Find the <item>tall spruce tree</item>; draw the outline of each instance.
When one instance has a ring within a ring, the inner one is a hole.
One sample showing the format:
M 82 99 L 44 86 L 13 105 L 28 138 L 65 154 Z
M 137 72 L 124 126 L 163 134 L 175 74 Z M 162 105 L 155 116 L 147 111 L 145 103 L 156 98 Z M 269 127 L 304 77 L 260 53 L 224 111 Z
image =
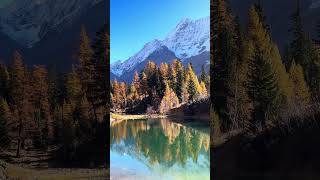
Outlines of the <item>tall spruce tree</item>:
M 191 64 L 189 63 L 187 68 L 188 76 L 189 74 L 189 79 L 187 87 L 189 96 L 188 99 L 190 102 L 194 102 L 201 94 L 201 87 L 199 82 L 197 76 L 196 76 Z
M 93 100 L 94 104 L 93 105 L 98 108 L 103 108 L 104 113 L 107 113 L 109 104 L 110 102 L 110 96 L 109 98 L 110 92 L 109 94 L 110 90 L 109 84 L 110 84 L 109 78 L 110 72 L 109 56 L 110 52 L 109 51 L 110 47 L 109 46 L 110 38 L 107 32 L 107 27 L 108 26 L 104 25 L 101 30 L 96 33 L 96 37 L 93 45 L 92 46 L 94 52 L 93 55 L 93 59 L 95 67 L 95 71 L 93 74 L 94 80 L 94 84 L 92 84 L 93 93 L 90 95 Z
M 201 66 L 201 71 L 200 80 L 205 83 L 206 87 L 208 87 L 210 79 L 210 77 L 206 71 L 204 65 Z
M 8 95 L 9 91 L 9 73 L 6 66 L 5 65 L 1 63 L 0 66 L 0 96 L 6 99 L 8 99 L 9 93 Z
M 252 113 L 253 120 L 251 128 L 265 128 L 267 124 L 271 124 L 274 119 L 277 115 L 277 111 L 280 104 L 280 95 L 279 90 L 277 84 L 277 79 L 276 75 L 273 70 L 271 64 L 265 59 L 261 50 L 256 46 L 255 54 L 252 58 L 249 66 L 248 93 L 251 100 L 253 104 L 253 115 Z
M 229 9 L 227 2 L 224 0 L 218 0 L 213 2 L 215 7 L 213 11 L 215 18 L 214 22 L 213 47 L 213 60 L 210 71 L 211 71 L 211 101 L 212 101 L 214 110 L 218 115 L 222 121 L 221 122 L 222 130 L 225 130 L 229 128 L 240 118 L 237 114 L 240 114 L 236 108 L 242 105 L 233 106 L 239 102 L 238 90 L 237 89 L 241 82 L 237 79 L 239 74 L 236 74 L 238 66 L 240 63 L 240 47 L 241 43 L 240 32 L 240 28 L 237 24 Z
M 287 74 L 286 69 L 282 62 L 280 54 L 277 46 L 273 43 L 271 38 L 260 19 L 258 14 L 253 6 L 249 12 L 249 21 L 247 29 L 247 49 L 244 56 L 248 60 L 252 59 L 257 51 L 259 51 L 263 59 L 267 61 L 271 65 L 273 73 L 275 74 L 277 81 L 277 85 L 280 93 L 282 97 L 282 102 L 284 106 L 289 105 L 293 95 L 293 85 L 288 73 Z
M 306 34 L 303 27 L 302 12 L 300 2 L 300 0 L 297 0 L 296 11 L 292 14 L 291 19 L 292 23 L 289 31 L 291 34 L 291 41 L 289 49 L 289 54 L 286 63 L 289 68 L 293 60 L 297 65 L 301 65 L 303 69 L 305 79 L 310 88 L 311 91 L 314 97 L 319 96 L 320 78 L 320 61 L 319 48 L 317 48 L 316 42 L 312 41 L 310 37 Z
M 290 35 L 291 33 L 290 53 L 290 57 L 292 58 L 287 59 L 286 65 L 289 70 L 293 60 L 298 64 L 299 64 L 304 68 L 306 68 L 308 61 L 306 45 L 307 41 L 303 26 L 302 14 L 301 9 L 300 0 L 296 0 L 296 4 L 297 3 L 295 12 L 291 15 L 291 26 L 289 30 Z
M 184 69 L 182 64 L 181 61 L 177 61 L 176 64 L 176 79 L 177 79 L 175 88 L 175 92 L 177 96 L 178 97 L 180 102 L 182 102 L 183 98 L 183 94 L 184 80 L 185 76 L 184 78 Z

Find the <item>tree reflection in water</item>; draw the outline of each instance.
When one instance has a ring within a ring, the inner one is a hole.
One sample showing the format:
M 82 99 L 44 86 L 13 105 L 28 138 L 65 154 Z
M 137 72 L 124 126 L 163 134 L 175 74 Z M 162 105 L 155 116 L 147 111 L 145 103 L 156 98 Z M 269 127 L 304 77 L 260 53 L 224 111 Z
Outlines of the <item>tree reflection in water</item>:
M 116 124 L 111 127 L 110 138 L 110 145 L 111 151 L 121 154 L 125 153 L 134 158 L 142 162 L 152 170 L 163 171 L 169 170 L 173 167 L 181 169 L 193 171 L 194 170 L 202 170 L 204 169 L 209 171 L 210 167 L 210 153 L 209 148 L 210 142 L 209 129 L 208 127 L 189 125 L 191 126 L 185 126 L 171 121 L 167 119 L 162 119 L 160 120 L 138 120 L 124 121 Z

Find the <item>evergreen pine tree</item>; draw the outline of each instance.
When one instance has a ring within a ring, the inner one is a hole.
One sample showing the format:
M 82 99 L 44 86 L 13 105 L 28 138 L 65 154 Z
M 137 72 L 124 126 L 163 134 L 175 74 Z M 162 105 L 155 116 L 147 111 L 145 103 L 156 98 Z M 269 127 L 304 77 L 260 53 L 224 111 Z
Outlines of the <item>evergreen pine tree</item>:
M 284 65 L 283 65 L 279 51 L 275 44 L 272 41 L 270 36 L 264 28 L 262 22 L 261 22 L 257 13 L 254 8 L 251 8 L 249 14 L 248 35 L 248 42 L 245 58 L 247 59 L 251 59 L 255 56 L 258 51 L 261 56 L 261 58 L 268 62 L 271 66 L 272 70 L 276 77 L 277 81 L 277 85 L 280 93 L 283 98 L 281 101 L 284 105 L 289 104 L 293 96 L 293 85 L 291 81 Z
M 308 61 L 306 45 L 306 40 L 307 42 L 305 31 L 304 33 L 303 25 L 301 8 L 300 4 L 300 0 L 296 0 L 297 3 L 295 12 L 291 15 L 291 20 L 292 22 L 290 30 L 289 28 L 289 33 L 291 33 L 291 40 L 292 38 L 290 45 L 290 56 L 291 58 L 286 62 L 287 64 L 288 69 L 290 69 L 290 65 L 292 64 L 293 59 L 294 59 L 296 63 L 301 65 L 304 68 L 306 68 Z
M 202 81 L 206 86 L 207 87 L 208 87 L 210 79 L 210 77 L 206 71 L 204 67 L 204 65 L 201 66 L 201 70 L 200 81 Z
M 233 71 L 239 55 L 238 50 L 237 43 L 237 33 L 234 18 L 231 14 L 230 10 L 226 1 L 224 0 L 213 1 L 214 5 L 214 9 L 213 12 L 215 16 L 213 33 L 213 60 L 211 63 L 211 67 L 210 71 L 211 75 L 210 79 L 211 81 L 211 101 L 213 105 L 214 110 L 223 121 L 221 124 L 222 126 L 222 130 L 228 128 L 231 124 L 228 111 L 228 101 L 231 91 L 229 83 L 232 78 L 232 71 Z
M 176 83 L 175 88 L 174 90 L 177 96 L 178 97 L 180 102 L 184 101 L 183 100 L 183 94 L 184 80 L 185 76 L 184 78 L 184 69 L 182 64 L 181 61 L 176 60 Z
M 267 125 L 271 125 L 277 114 L 278 107 L 280 106 L 280 95 L 279 90 L 277 84 L 277 79 L 275 73 L 273 72 L 271 64 L 265 59 L 264 59 L 263 55 L 258 47 L 255 52 L 255 55 L 249 65 L 249 78 L 248 89 L 250 98 L 253 103 L 253 117 L 254 123 L 251 124 L 259 128 L 266 128 Z
M 1 63 L 0 66 L 0 96 L 7 99 L 9 95 L 8 92 L 9 94 L 9 74 L 7 68 L 4 64 Z
M 109 83 L 110 67 L 109 60 L 110 38 L 107 32 L 107 27 L 105 24 L 102 29 L 96 33 L 96 36 L 95 41 L 92 47 L 94 52 L 93 55 L 94 68 L 93 77 L 94 80 L 92 85 L 91 83 L 92 94 L 88 94 L 88 99 L 89 101 L 92 105 L 94 111 L 99 108 L 103 108 L 105 110 L 103 111 L 108 111 L 109 100 L 110 100 L 109 94 L 110 90 Z M 96 117 L 96 112 L 95 115 Z
M 198 98 L 201 93 L 201 87 L 199 83 L 198 79 L 194 72 L 191 64 L 188 64 L 188 70 L 187 70 L 189 75 L 189 79 L 188 83 L 187 81 L 188 85 L 187 87 L 189 96 L 188 99 L 190 102 L 194 102 Z

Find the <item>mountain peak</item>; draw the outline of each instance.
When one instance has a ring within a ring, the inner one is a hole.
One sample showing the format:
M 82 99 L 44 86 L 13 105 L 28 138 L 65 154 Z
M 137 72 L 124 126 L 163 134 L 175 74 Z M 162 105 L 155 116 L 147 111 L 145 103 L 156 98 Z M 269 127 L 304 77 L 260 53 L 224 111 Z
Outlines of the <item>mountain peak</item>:
M 161 52 L 161 50 L 173 52 L 177 58 L 181 59 L 182 61 L 191 57 L 196 56 L 204 52 L 210 52 L 210 17 L 201 18 L 201 19 L 193 20 L 187 18 L 183 18 L 167 36 L 164 40 L 160 40 L 156 39 L 145 44 L 142 49 L 133 56 L 126 60 L 120 63 L 116 62 L 111 65 L 111 70 L 114 75 L 121 76 L 125 72 L 130 71 L 143 61 L 148 60 L 149 55 L 155 52 Z
M 145 44 L 143 48 L 143 49 L 155 47 L 158 47 L 162 45 L 161 41 L 157 39 L 156 39 L 152 40 L 152 41 Z
M 178 57 L 182 59 L 188 58 L 197 54 L 199 54 L 204 51 L 210 51 L 210 17 L 205 17 L 195 20 L 185 19 L 180 22 L 167 36 L 163 42 L 171 51 L 175 52 Z
M 177 23 L 177 27 L 188 23 L 192 20 L 189 18 L 182 18 L 178 24 Z

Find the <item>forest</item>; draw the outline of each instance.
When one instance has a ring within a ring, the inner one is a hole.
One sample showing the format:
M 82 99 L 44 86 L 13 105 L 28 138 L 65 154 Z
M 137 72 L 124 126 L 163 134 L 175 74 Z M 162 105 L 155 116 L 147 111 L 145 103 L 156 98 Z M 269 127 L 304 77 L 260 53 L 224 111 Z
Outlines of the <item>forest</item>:
M 213 109 L 214 133 L 225 132 L 235 128 L 240 128 L 254 134 L 260 132 L 277 125 L 286 124 L 291 120 L 297 120 L 308 119 L 315 116 L 319 112 L 320 78 L 320 50 L 318 41 L 312 39 L 303 29 L 302 15 L 299 6 L 292 15 L 291 27 L 289 33 L 291 41 L 283 57 L 281 57 L 278 47 L 272 40 L 269 27 L 264 17 L 262 6 L 258 3 L 251 7 L 248 13 L 248 22 L 244 31 L 240 28 L 240 24 L 237 18 L 231 14 L 226 1 L 222 0 L 213 1 L 213 16 L 217 17 L 213 21 L 214 26 L 213 57 L 211 67 L 211 72 L 212 94 L 211 98 Z M 320 29 L 316 29 L 319 33 L 318 40 L 320 40 Z
M 172 109 L 180 107 L 183 104 L 191 104 L 197 102 L 207 101 L 209 96 L 208 89 L 209 89 L 210 77 L 203 65 L 201 74 L 198 78 L 193 69 L 192 64 L 188 64 L 185 68 L 180 60 L 173 60 L 171 64 L 161 63 L 159 67 L 157 67 L 156 63 L 152 61 L 148 61 L 143 70 L 139 73 L 136 71 L 133 78 L 132 83 L 119 82 L 115 79 L 111 84 L 111 107 L 113 111 L 120 112 L 131 113 L 164 114 L 169 113 Z
M 98 155 L 100 160 L 106 163 L 107 149 L 107 125 L 109 109 L 109 82 L 108 78 L 109 70 L 109 36 L 105 25 L 100 31 L 96 33 L 95 39 L 91 41 L 84 27 L 81 29 L 79 47 L 74 56 L 75 61 L 71 71 L 67 73 L 62 73 L 53 68 L 49 68 L 41 65 L 36 65 L 29 67 L 24 63 L 23 56 L 16 50 L 9 65 L 0 64 L 0 144 L 1 156 L 8 158 L 22 158 L 29 153 L 30 150 L 37 150 L 47 152 L 54 150 L 52 156 L 63 161 L 65 165 L 70 162 L 83 160 L 90 161 L 90 157 Z M 89 148 L 96 147 L 95 149 L 87 149 Z
M 303 28 L 303 13 L 298 0 L 296 8 L 292 12 L 288 36 L 290 40 L 287 45 L 285 52 L 281 53 L 271 37 L 271 27 L 267 23 L 262 4 L 258 0 L 250 7 L 246 24 L 240 24 L 238 17 L 232 13 L 227 0 L 213 0 L 211 9 L 212 17 L 211 22 L 213 27 L 212 38 L 212 58 L 210 71 L 211 75 L 211 113 L 212 129 L 211 134 L 214 152 L 220 153 L 215 158 L 217 173 L 222 172 L 223 160 L 222 154 L 226 155 L 231 152 L 223 148 L 223 143 L 233 147 L 234 152 L 245 152 L 235 155 L 234 161 L 238 170 L 231 170 L 236 174 L 240 168 L 250 167 L 251 173 L 259 171 L 267 173 L 267 170 L 279 172 L 286 167 L 285 172 L 291 170 L 302 171 L 302 165 L 306 159 L 302 159 L 296 162 L 297 158 L 310 157 L 309 148 L 305 148 L 303 142 L 309 142 L 310 135 L 301 137 L 289 141 L 288 138 L 310 132 L 317 126 L 320 108 L 319 104 L 320 90 L 320 24 L 313 30 L 317 32 L 318 37 L 311 37 Z M 298 152 L 286 160 L 281 161 L 281 157 L 286 157 L 294 152 Z M 289 153 L 274 155 L 284 151 L 280 149 L 291 149 Z M 289 147 L 281 146 L 281 142 L 287 142 Z M 232 162 L 226 162 L 231 168 Z M 292 144 L 299 139 L 300 143 Z M 226 143 L 229 138 L 231 143 Z M 237 136 L 241 138 L 231 138 Z M 307 153 L 302 155 L 302 151 Z M 221 145 L 221 151 L 218 150 Z

